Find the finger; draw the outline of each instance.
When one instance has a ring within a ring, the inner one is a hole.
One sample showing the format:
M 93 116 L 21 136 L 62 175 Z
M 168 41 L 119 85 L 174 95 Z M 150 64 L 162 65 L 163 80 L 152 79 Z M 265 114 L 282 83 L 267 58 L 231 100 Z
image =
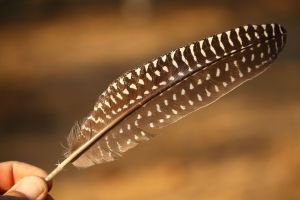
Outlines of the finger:
M 14 161 L 10 161 L 8 162 L 0 163 L 0 175 L 1 179 L 0 184 L 0 193 L 3 193 L 13 186 L 17 181 L 26 176 L 32 176 L 46 177 L 47 173 L 43 170 L 37 167 L 25 163 Z M 49 188 L 51 188 L 51 181 L 49 184 Z
M 48 186 L 44 179 L 36 176 L 29 176 L 25 177 L 19 181 L 10 189 L 3 195 L 12 196 L 13 196 L 21 198 L 25 198 L 31 200 L 43 200 L 46 198 L 48 191 Z

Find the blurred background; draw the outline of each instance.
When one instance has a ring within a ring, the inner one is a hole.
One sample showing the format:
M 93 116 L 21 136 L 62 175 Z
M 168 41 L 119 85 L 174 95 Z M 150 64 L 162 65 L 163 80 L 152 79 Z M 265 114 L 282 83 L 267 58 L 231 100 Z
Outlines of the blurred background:
M 211 106 L 193 114 L 171 126 L 160 130 L 162 134 L 149 142 L 127 152 L 123 158 L 111 163 L 103 164 L 83 170 L 78 170 L 71 166 L 55 178 L 52 194 L 56 199 L 73 200 L 87 199 L 91 200 L 178 199 L 224 200 L 250 199 L 295 200 L 300 199 L 300 69 L 299 45 L 300 25 L 299 0 L 258 0 L 248 1 L 226 0 L 222 1 L 196 0 L 63 0 L 0 0 L 0 161 L 17 160 L 32 163 L 50 172 L 58 161 L 63 159 L 63 146 L 70 129 L 75 121 L 83 118 L 88 114 L 97 98 L 110 82 L 127 70 L 184 44 L 245 24 L 276 22 L 285 25 L 288 32 L 288 44 L 271 69 L 256 79 L 244 85 Z

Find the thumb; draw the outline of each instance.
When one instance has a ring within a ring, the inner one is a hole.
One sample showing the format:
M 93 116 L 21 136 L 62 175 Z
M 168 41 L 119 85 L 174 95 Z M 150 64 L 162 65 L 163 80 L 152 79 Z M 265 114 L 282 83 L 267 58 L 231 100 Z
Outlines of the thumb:
M 45 199 L 48 192 L 48 188 L 47 184 L 42 178 L 35 176 L 28 176 L 23 178 L 19 181 L 8 191 L 3 195 L 12 196 L 13 196 L 21 198 L 25 198 L 31 200 L 41 200 Z

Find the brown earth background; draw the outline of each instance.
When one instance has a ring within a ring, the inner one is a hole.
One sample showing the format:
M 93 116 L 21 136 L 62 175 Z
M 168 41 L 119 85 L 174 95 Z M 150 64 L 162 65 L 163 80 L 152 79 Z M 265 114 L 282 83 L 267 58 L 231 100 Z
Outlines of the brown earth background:
M 133 200 L 137 199 L 150 200 L 156 199 L 247 200 L 300 200 L 300 194 L 300 47 L 300 11 L 299 1 L 294 0 L 212 1 L 179 1 L 121 0 L 117 1 L 43 0 L 11 1 L 0 1 L 0 161 L 17 160 L 34 164 L 50 172 L 58 161 L 63 159 L 63 146 L 67 135 L 74 122 L 86 116 L 91 109 L 98 96 L 110 82 L 127 70 L 173 49 L 190 42 L 240 25 L 271 22 L 283 23 L 288 32 L 288 44 L 270 70 L 254 80 L 242 86 L 212 105 L 193 114 L 173 125 L 158 131 L 162 134 L 149 142 L 127 152 L 120 160 L 82 170 L 70 166 L 54 179 L 54 186 L 51 192 L 55 199 L 66 200 Z

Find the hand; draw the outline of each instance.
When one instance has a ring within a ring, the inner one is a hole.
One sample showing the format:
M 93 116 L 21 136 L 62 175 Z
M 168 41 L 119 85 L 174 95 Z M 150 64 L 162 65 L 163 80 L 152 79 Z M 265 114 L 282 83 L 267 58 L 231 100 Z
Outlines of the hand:
M 53 199 L 47 194 L 51 188 L 52 183 L 47 183 L 44 179 L 47 175 L 47 173 L 41 169 L 31 165 L 21 162 L 12 161 L 0 163 L 0 196 L 0 200 L 38 200 Z

